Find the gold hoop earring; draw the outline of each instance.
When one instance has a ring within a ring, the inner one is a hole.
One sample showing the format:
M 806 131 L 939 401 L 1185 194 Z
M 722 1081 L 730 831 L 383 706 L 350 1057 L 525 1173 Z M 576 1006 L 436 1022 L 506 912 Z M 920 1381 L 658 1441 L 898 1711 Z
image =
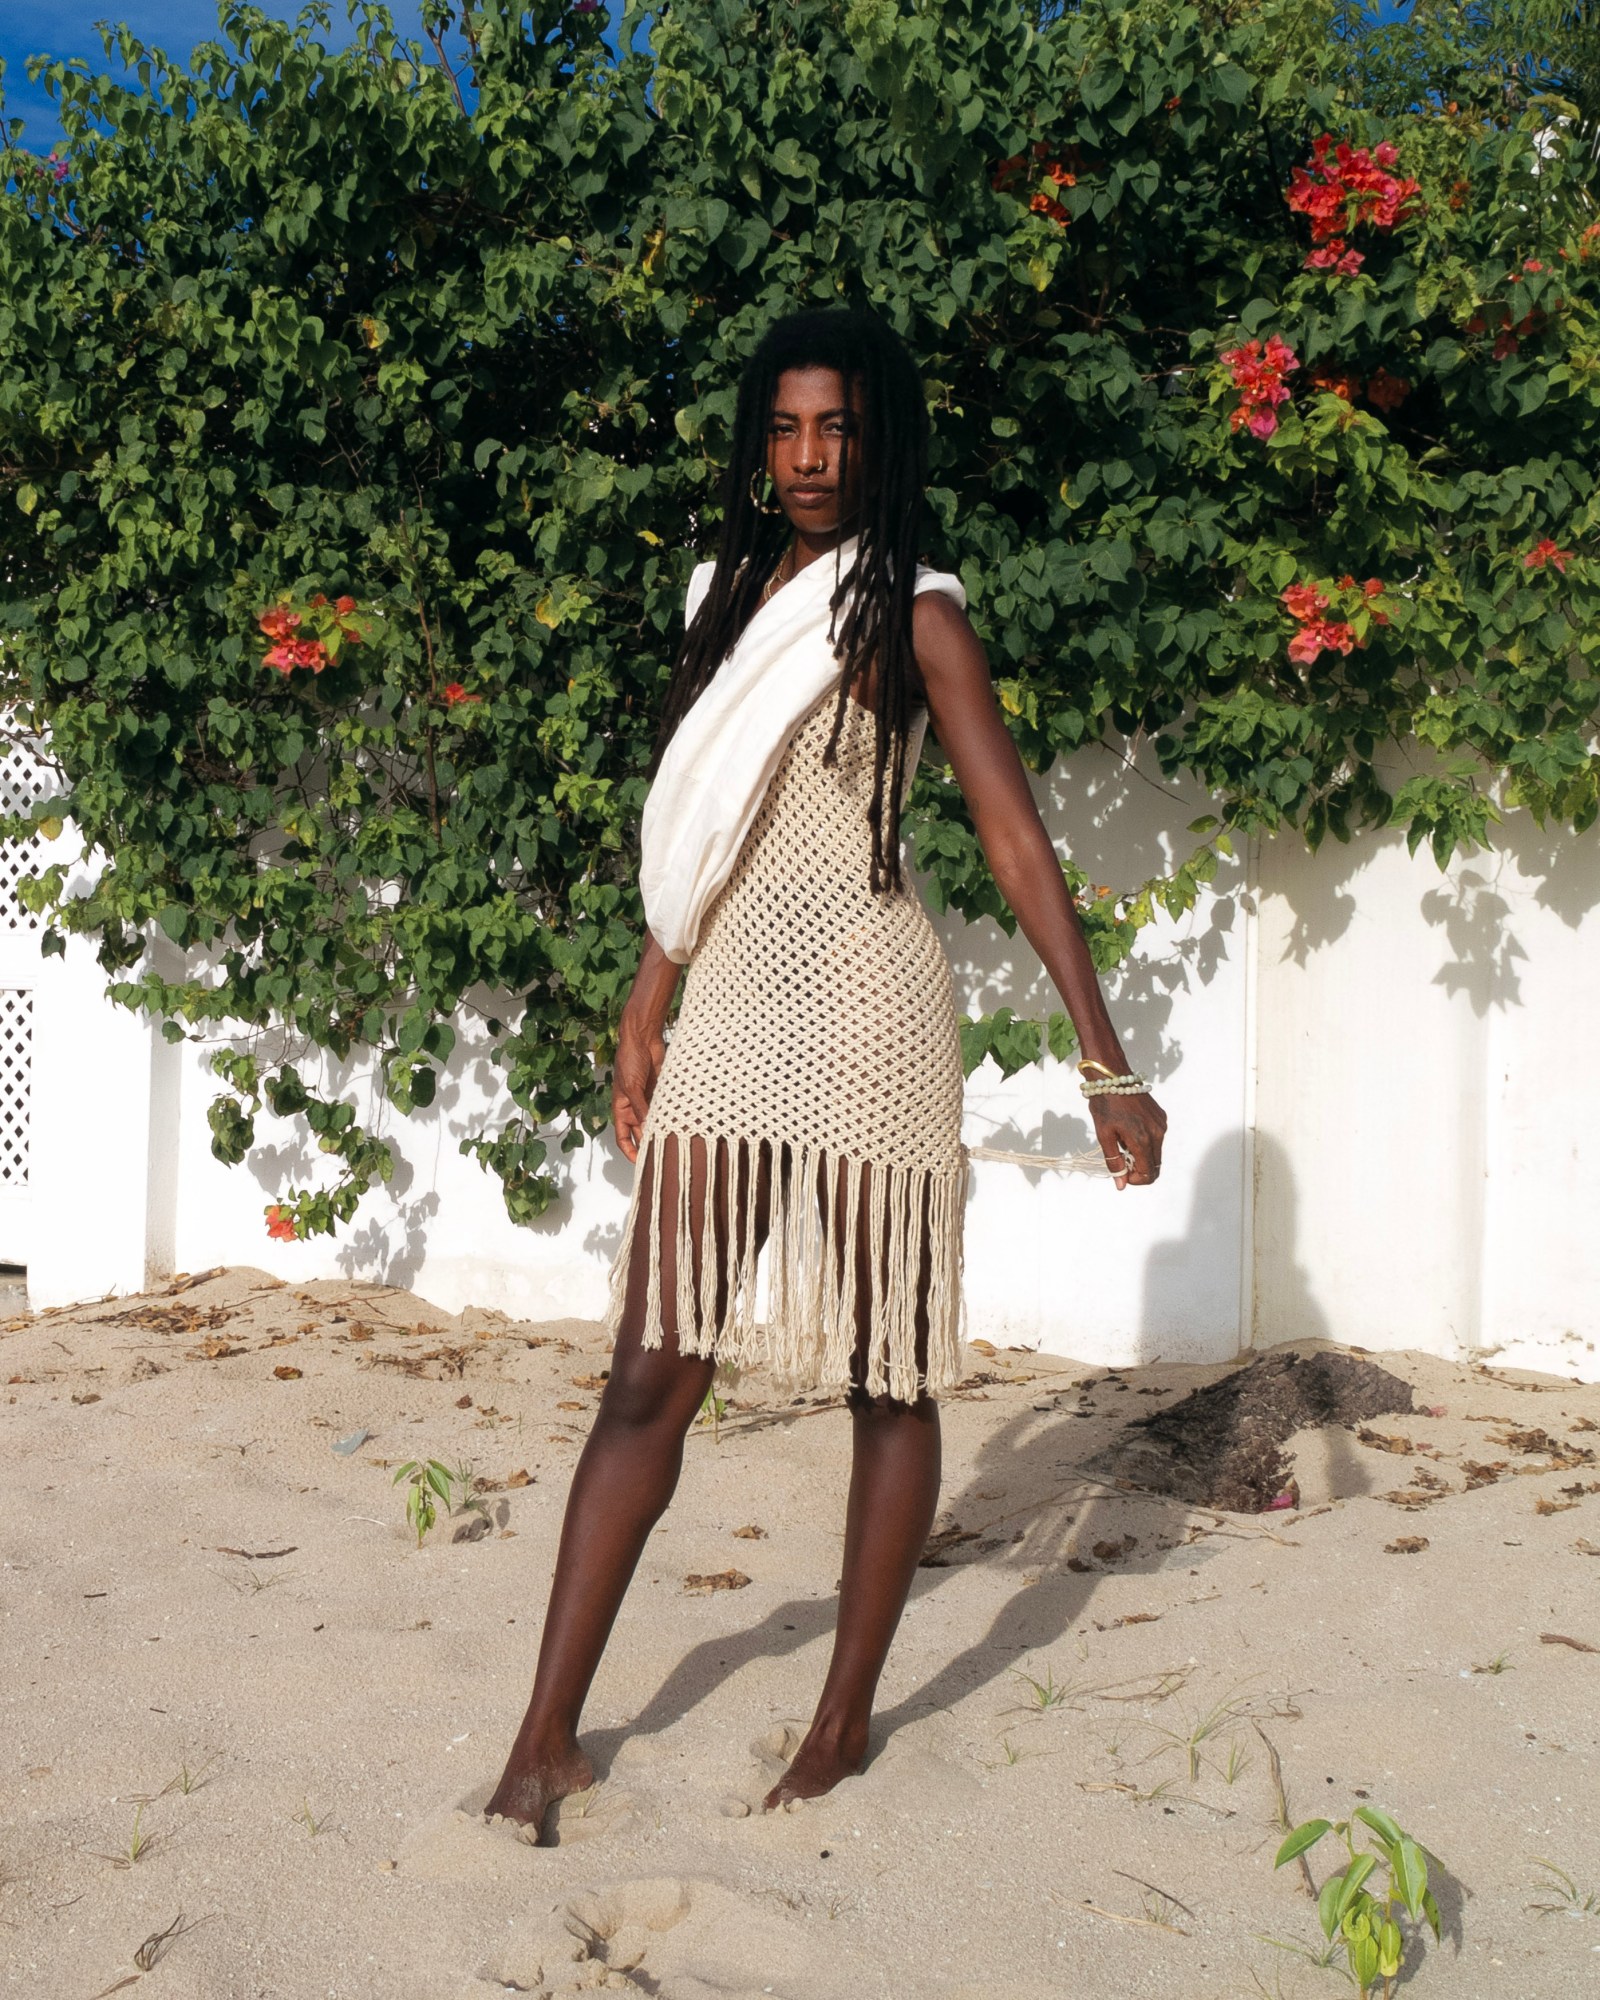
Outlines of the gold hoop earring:
M 769 504 L 760 495 L 757 490 L 758 483 L 765 477 L 764 471 L 758 470 L 752 474 L 749 489 L 751 504 L 761 515 L 776 516 L 782 514 L 783 508 L 775 501 Z

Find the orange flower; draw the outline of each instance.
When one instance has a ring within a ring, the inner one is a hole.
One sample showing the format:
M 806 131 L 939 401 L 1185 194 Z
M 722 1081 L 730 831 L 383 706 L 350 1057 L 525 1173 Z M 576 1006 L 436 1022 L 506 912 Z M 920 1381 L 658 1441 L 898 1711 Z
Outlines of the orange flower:
M 300 624 L 300 616 L 279 605 L 259 613 L 257 622 L 262 632 L 268 637 L 276 641 L 290 640 Z
M 1524 566 L 1530 569 L 1542 569 L 1551 564 L 1564 574 L 1568 563 L 1572 558 L 1574 552 L 1561 549 L 1553 540 L 1546 538 L 1536 544 L 1523 558 Z
M 1358 379 L 1347 373 L 1335 373 L 1327 371 L 1319 371 L 1311 375 L 1312 386 L 1320 391 L 1333 394 L 1348 402 L 1353 402 L 1359 387 Z
M 271 1239 L 282 1241 L 296 1240 L 298 1236 L 297 1224 L 292 1214 L 280 1205 L 274 1204 L 266 1210 L 267 1233 Z
M 443 688 L 443 698 L 447 706 L 453 707 L 459 705 L 481 702 L 482 696 L 468 693 L 463 684 L 454 680 Z

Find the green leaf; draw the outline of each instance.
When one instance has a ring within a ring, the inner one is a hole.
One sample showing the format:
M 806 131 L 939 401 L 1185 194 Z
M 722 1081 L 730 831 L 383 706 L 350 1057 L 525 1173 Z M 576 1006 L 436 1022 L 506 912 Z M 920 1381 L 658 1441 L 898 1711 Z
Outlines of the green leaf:
M 1369 1805 L 1363 1805 L 1356 1808 L 1354 1816 L 1379 1833 L 1388 1844 L 1397 1849 L 1404 1837 L 1397 1823 L 1386 1813 L 1380 1809 Z
M 1428 1879 L 1426 1862 L 1416 1843 L 1407 1836 L 1402 1836 L 1397 1844 L 1392 1871 L 1393 1886 L 1414 1921 L 1421 1915 L 1423 1895 L 1427 1888 Z
M 1279 1847 L 1274 1862 L 1274 1868 L 1281 1867 L 1309 1850 L 1330 1830 L 1332 1823 L 1326 1819 L 1313 1819 L 1293 1829 Z

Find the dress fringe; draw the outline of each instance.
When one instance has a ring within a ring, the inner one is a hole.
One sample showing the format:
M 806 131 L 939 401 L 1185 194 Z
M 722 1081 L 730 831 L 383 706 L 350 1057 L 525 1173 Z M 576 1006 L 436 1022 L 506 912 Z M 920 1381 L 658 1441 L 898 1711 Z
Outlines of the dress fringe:
M 840 1156 L 831 1148 L 771 1141 L 767 1319 L 758 1324 L 756 1224 L 760 1141 L 703 1133 L 647 1130 L 636 1164 L 633 1191 L 611 1277 L 606 1326 L 615 1338 L 625 1310 L 636 1228 L 648 1228 L 649 1252 L 641 1344 L 648 1350 L 663 1346 L 663 1163 L 668 1140 L 677 1142 L 677 1195 L 672 1223 L 676 1276 L 674 1303 L 679 1351 L 738 1368 L 763 1367 L 787 1387 L 845 1390 L 851 1385 L 863 1247 L 868 1276 L 870 1324 L 864 1388 L 906 1403 L 953 1388 L 961 1376 L 962 1230 L 968 1171 L 964 1154 L 954 1168 L 902 1167 Z M 929 1266 L 926 1367 L 918 1367 L 917 1290 L 925 1214 Z M 723 1311 L 717 1314 L 719 1263 L 715 1235 L 717 1189 L 725 1190 L 730 1229 Z M 707 1188 L 697 1245 L 692 1206 L 691 1146 L 696 1139 L 706 1148 Z M 865 1246 L 860 1243 L 863 1174 L 870 1173 Z

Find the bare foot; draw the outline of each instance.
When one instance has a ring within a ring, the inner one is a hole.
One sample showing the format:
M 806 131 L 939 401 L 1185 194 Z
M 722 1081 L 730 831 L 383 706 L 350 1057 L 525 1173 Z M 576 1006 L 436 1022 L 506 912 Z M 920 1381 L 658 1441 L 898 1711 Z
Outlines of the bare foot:
M 501 1816 L 517 1824 L 522 1838 L 533 1846 L 541 1843 L 544 1818 L 551 1806 L 569 1795 L 586 1789 L 595 1782 L 591 1761 L 574 1742 L 552 1752 L 524 1742 L 520 1733 L 499 1781 L 483 1812 L 489 1821 Z
M 824 1796 L 844 1778 L 859 1774 L 866 1759 L 866 1731 L 844 1733 L 814 1723 L 781 1779 L 770 1789 L 763 1802 L 763 1810 L 772 1811 L 796 1801 Z

